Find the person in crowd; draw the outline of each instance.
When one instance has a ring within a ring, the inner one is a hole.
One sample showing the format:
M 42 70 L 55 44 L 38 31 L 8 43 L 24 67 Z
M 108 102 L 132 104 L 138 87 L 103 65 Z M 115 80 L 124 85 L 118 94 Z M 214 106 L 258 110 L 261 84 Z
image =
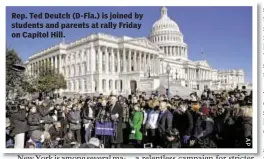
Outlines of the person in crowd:
M 153 147 L 156 147 L 157 146 L 157 142 L 156 137 L 158 134 L 158 120 L 160 111 L 159 110 L 159 106 L 158 104 L 160 103 L 153 103 L 150 108 L 149 115 L 148 113 L 148 118 L 146 124 L 147 131 L 148 137 L 148 142 L 151 143 L 152 143 Z
M 68 118 L 70 125 L 70 132 L 71 130 L 73 134 L 76 138 L 78 143 L 81 143 L 81 122 L 80 109 L 79 111 L 78 106 L 77 104 L 73 104 L 72 109 L 73 110 L 69 112 Z
M 48 99 L 45 100 L 47 101 L 43 101 L 38 107 L 38 111 L 41 116 L 41 117 L 44 121 L 44 130 L 47 131 L 48 131 L 51 126 L 52 126 L 53 122 L 52 113 L 53 115 L 54 110 L 54 106 L 49 106 L 50 103 Z
M 42 145 L 42 148 L 56 148 L 60 145 L 57 144 L 59 144 L 59 140 L 52 140 L 49 132 L 44 131 L 43 133 L 44 137 L 44 141 Z
M 216 113 L 214 120 L 214 138 L 215 138 L 214 140 L 217 146 L 217 147 L 222 148 L 224 148 L 226 146 L 225 143 L 225 132 L 227 131 L 225 125 L 228 114 L 228 110 L 227 112 L 224 107 L 226 106 L 224 105 L 220 105 L 216 107 L 216 111 L 215 115 Z
M 83 110 L 82 108 L 82 113 L 83 123 L 85 131 L 84 138 L 85 138 L 85 142 L 88 143 L 89 139 L 91 138 L 94 119 L 94 115 L 95 115 L 92 107 L 91 100 L 90 98 L 87 98 L 84 103 Z
M 62 136 L 66 136 L 64 135 L 68 132 L 69 128 L 68 115 L 69 110 L 67 106 L 64 104 L 66 103 L 62 104 L 61 103 L 60 109 L 58 111 L 58 122 L 62 123 L 61 124 Z
M 175 128 L 179 131 L 180 137 L 182 140 L 182 146 L 185 147 L 185 146 L 189 145 L 189 140 L 191 136 L 191 132 L 192 132 L 194 126 L 193 125 L 193 117 L 189 110 L 188 111 L 188 107 L 186 103 L 180 103 L 180 104 L 177 111 L 174 112 L 173 117 L 173 128 Z M 184 123 L 186 124 L 181 124 Z
M 170 131 L 172 128 L 172 124 L 173 116 L 171 112 L 167 109 L 167 101 L 163 100 L 164 101 L 161 101 L 159 109 L 160 109 L 160 113 L 158 121 L 159 138 L 159 146 L 163 147 L 165 143 L 164 144 L 166 132 Z
M 240 107 L 241 114 L 240 114 L 241 116 L 237 117 L 240 119 L 235 123 L 236 129 L 236 147 L 239 148 L 252 148 L 252 107 L 250 106 L 244 106 Z
M 195 126 L 194 131 L 195 143 L 194 147 L 207 148 L 211 148 L 215 147 L 214 143 L 212 140 L 212 135 L 214 124 L 214 123 L 213 119 L 209 117 L 209 108 L 204 106 L 202 106 L 200 111 L 201 115 L 198 119 Z
M 123 143 L 123 133 L 122 129 L 123 117 L 123 107 L 118 103 L 117 102 L 117 97 L 114 95 L 113 94 L 110 98 L 110 103 L 111 107 L 110 110 L 111 114 L 111 118 L 115 126 L 115 135 L 111 137 L 111 140 L 112 148 L 121 148 L 121 144 Z
M 49 134 L 50 138 L 53 142 L 55 140 L 59 141 L 63 139 L 64 135 L 63 130 L 61 126 L 61 122 L 57 121 L 56 122 L 55 121 L 53 125 L 49 130 Z
M 72 146 L 77 144 L 77 140 L 76 142 L 74 135 L 72 131 L 69 131 L 64 137 L 63 142 L 63 146 L 61 147 L 66 148 L 71 148 Z
M 141 140 L 142 142 L 143 137 L 142 132 L 140 131 L 142 131 L 141 127 L 143 122 L 143 113 L 140 109 L 140 105 L 139 104 L 135 104 L 134 106 L 134 110 L 132 114 L 131 123 L 131 132 L 130 139 L 134 141 L 133 143 L 133 145 L 134 143 L 136 148 L 140 148 L 142 145 Z
M 112 120 L 111 117 L 110 107 L 105 98 L 102 98 L 100 104 L 100 106 L 98 114 L 96 116 L 95 135 L 99 138 L 102 143 L 103 147 L 108 148 L 111 146 L 111 140 L 110 136 L 113 136 L 114 134 L 114 130 L 113 123 L 110 121 Z
M 40 115 L 37 111 L 37 110 L 36 106 L 32 106 L 30 109 L 30 111 L 27 118 L 28 124 L 28 136 L 30 136 L 32 132 L 32 131 L 37 130 L 42 131 L 42 122 L 43 124 L 44 120 L 42 120 Z
M 15 145 L 14 143 L 14 148 L 24 148 L 25 138 L 25 134 L 28 130 L 28 125 L 26 117 L 26 107 L 25 102 L 24 102 L 19 105 L 14 106 L 16 107 L 14 111 L 11 114 L 10 119 L 12 127 L 11 133 L 10 135 L 15 138 L 14 139 Z
M 34 132 L 33 130 L 29 139 L 26 144 L 26 148 L 41 148 L 44 146 L 42 145 L 44 141 L 44 135 L 42 131 L 38 130 L 34 130 Z
M 128 144 L 129 142 L 130 127 L 129 124 L 130 114 L 130 110 L 128 104 L 126 102 L 124 97 L 123 96 L 119 96 L 118 99 L 119 104 L 123 107 L 123 127 L 122 125 L 123 131 L 123 142 L 124 144 Z
M 10 120 L 9 118 L 6 118 L 6 148 L 14 148 L 14 140 L 12 136 L 10 134 L 11 129 L 12 129 L 11 125 Z

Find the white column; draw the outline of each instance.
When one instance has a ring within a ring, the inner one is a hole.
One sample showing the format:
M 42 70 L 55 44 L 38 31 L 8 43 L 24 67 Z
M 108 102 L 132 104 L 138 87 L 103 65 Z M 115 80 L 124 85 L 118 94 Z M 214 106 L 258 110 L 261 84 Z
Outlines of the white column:
M 132 55 L 134 55 L 133 60 L 133 64 L 134 72 L 137 71 L 137 52 L 138 51 L 134 50 L 134 54 Z
M 115 55 L 114 57 L 115 53 L 114 55 L 114 50 L 115 49 L 111 48 L 111 60 L 112 58 L 111 64 L 112 68 L 111 69 L 112 73 L 115 73 Z
M 191 80 L 191 69 L 190 67 L 188 71 L 189 73 L 189 80 Z
M 150 55 L 152 54 L 148 53 L 147 68 L 148 66 L 147 71 L 149 71 L 149 68 L 151 72 L 151 69 L 150 64 L 151 66 Z M 150 72 L 148 72 L 148 73 L 149 73 Z
M 153 61 L 154 57 L 153 54 L 150 54 L 150 72 L 152 76 L 154 72 L 154 66 L 153 68 L 154 64 L 154 59 Z
M 193 80 L 193 76 L 192 78 L 193 75 L 193 71 L 192 73 L 193 69 L 191 67 L 190 69 L 190 79 Z
M 146 59 L 147 57 L 146 52 L 143 52 L 143 71 L 145 74 L 146 70 Z
M 91 58 L 89 58 L 90 55 L 87 48 L 86 50 L 83 51 L 86 52 L 86 70 L 87 72 L 85 72 L 85 76 L 88 72 L 89 71 L 90 71 L 91 67 L 90 66 L 91 60 L 90 62 Z M 86 78 L 86 83 L 88 83 L 88 81 Z M 88 85 L 86 86 L 88 87 Z M 89 88 L 87 88 L 87 89 L 88 89 Z
M 57 55 L 54 56 L 55 60 L 54 62 L 55 64 L 55 73 L 58 73 L 58 69 L 57 60 Z M 42 65 L 42 62 L 41 63 Z M 64 65 L 64 67 L 65 67 L 65 66 Z
M 200 69 L 201 76 L 201 80 L 203 80 L 203 71 L 204 70 Z
M 88 81 L 87 79 L 87 83 L 90 79 L 91 87 L 91 91 L 94 92 L 95 90 L 94 76 L 93 72 L 94 74 L 95 68 L 95 63 L 96 59 L 94 58 L 96 58 L 95 54 L 95 50 L 93 46 L 90 47 L 92 48 L 90 48 L 88 53 L 87 51 L 87 56 L 91 57 L 89 58 L 90 70 L 89 70 L 91 74 L 90 73 L 90 77 Z
M 102 73 L 102 55 L 101 48 L 99 45 L 97 49 L 98 49 L 98 72 L 101 73 Z M 99 84 L 101 84 L 100 80 L 99 82 L 98 80 Z M 101 88 L 100 86 L 99 88 Z
M 131 72 L 131 49 L 129 47 L 129 51 L 128 49 L 129 52 L 128 57 L 128 72 Z
M 106 48 L 105 51 L 105 73 L 108 73 L 109 71 L 109 57 L 108 48 Z
M 138 70 L 141 71 L 143 69 L 141 68 L 142 66 L 141 62 L 142 63 L 141 55 L 142 57 L 141 51 L 139 51 L 139 58 L 138 67 L 139 65 Z
M 197 76 L 196 67 L 194 70 L 194 79 L 197 79 L 196 76 L 197 78 L 196 74 Z
M 120 52 L 118 47 L 117 50 L 117 72 L 120 73 Z M 114 81 L 113 84 L 114 86 Z
M 93 45 L 89 50 L 89 54 L 87 55 L 91 58 L 89 58 L 90 70 L 89 69 L 90 73 L 93 73 L 95 70 L 95 61 L 96 61 L 95 57 L 96 59 L 95 52 Z
M 194 79 L 193 76 L 194 72 L 193 74 L 193 68 L 191 68 L 191 79 L 193 80 Z
M 126 59 L 126 51 L 124 47 L 123 52 L 123 73 L 126 73 L 127 72 Z M 123 88 L 124 86 L 124 81 L 123 83 Z
M 196 81 L 196 68 L 194 68 L 194 76 L 193 76 Z
M 173 56 L 173 46 L 170 46 L 170 56 Z
M 160 62 L 158 54 L 156 58 L 157 58 L 156 70 L 156 74 L 159 75 L 160 71 L 159 66 L 160 68 Z
M 35 71 L 36 69 L 35 61 L 33 64 L 33 73 L 32 73 L 35 77 L 36 73 Z

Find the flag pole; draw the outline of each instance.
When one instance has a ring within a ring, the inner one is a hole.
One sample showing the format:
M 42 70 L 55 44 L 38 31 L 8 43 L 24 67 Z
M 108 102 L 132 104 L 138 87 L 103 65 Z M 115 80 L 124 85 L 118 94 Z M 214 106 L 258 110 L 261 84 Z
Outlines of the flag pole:
M 202 60 L 206 60 L 204 58 L 204 52 L 202 47 L 201 50 L 201 54 Z

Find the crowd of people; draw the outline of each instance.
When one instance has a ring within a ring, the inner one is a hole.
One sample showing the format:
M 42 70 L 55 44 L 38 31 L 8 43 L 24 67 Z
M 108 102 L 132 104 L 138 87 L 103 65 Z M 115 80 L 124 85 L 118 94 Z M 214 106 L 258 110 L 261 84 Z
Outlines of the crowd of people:
M 242 90 L 222 91 L 218 93 L 206 89 L 200 97 L 194 91 L 189 97 L 184 99 L 178 96 L 169 97 L 154 91 L 150 97 L 143 92 L 139 94 L 132 94 L 127 97 L 113 94 L 109 96 L 100 95 L 95 97 L 85 96 L 81 96 L 77 98 L 62 97 L 54 98 L 48 97 L 32 100 L 15 100 L 7 101 L 6 116 L 6 147 L 9 148 L 252 148 L 252 94 Z

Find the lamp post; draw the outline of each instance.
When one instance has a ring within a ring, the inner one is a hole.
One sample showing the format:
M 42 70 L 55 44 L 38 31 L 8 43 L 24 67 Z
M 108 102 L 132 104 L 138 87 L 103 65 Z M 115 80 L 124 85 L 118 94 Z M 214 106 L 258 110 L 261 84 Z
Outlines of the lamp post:
M 169 94 L 170 86 L 169 79 L 170 75 L 171 67 L 169 64 L 169 62 L 166 67 L 166 69 L 168 76 L 168 97 L 169 99 Z

